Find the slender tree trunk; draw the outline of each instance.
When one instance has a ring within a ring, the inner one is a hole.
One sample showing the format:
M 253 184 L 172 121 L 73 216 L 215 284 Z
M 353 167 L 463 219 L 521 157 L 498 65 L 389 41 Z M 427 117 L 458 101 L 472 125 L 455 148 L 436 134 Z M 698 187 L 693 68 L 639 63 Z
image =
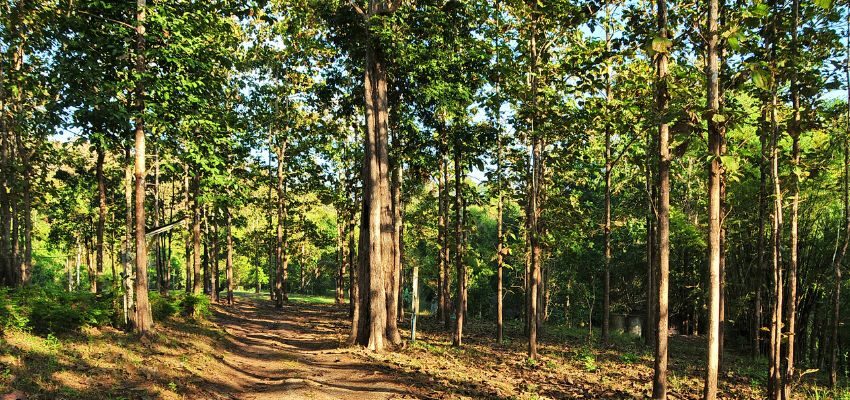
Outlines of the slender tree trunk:
M 132 159 L 129 145 L 125 147 L 125 177 L 124 181 L 125 191 L 125 236 L 122 245 L 122 257 L 123 277 L 122 281 L 124 289 L 124 302 L 125 322 L 129 328 L 134 318 L 129 314 L 135 309 L 134 302 L 134 288 L 133 269 L 131 265 L 131 252 L 133 240 L 133 229 L 134 225 L 133 216 L 133 167 L 130 161 Z
M 220 302 L 219 261 L 219 248 L 220 250 L 219 241 L 218 222 L 213 214 L 212 233 L 213 235 L 211 239 L 211 266 L 210 270 L 211 276 L 210 282 L 211 288 L 211 297 L 213 301 Z M 213 212 L 217 214 L 217 210 L 214 207 Z
M 785 367 L 782 391 L 782 399 L 791 400 L 792 381 L 794 378 L 795 360 L 794 356 L 796 335 L 798 253 L 798 218 L 800 195 L 800 178 L 796 173 L 792 173 L 791 194 L 790 245 L 788 272 L 788 298 L 786 302 L 786 314 L 787 318 L 786 331 L 787 341 Z M 801 131 L 799 86 L 796 73 L 798 28 L 799 20 L 799 0 L 793 0 L 792 5 L 793 15 L 792 19 L 791 44 L 792 57 L 791 64 L 791 83 L 792 119 L 789 125 L 789 133 L 792 139 L 792 169 L 797 170 L 800 166 L 800 149 L 799 136 Z
M 136 268 L 135 293 L 136 297 L 135 306 L 136 306 L 134 328 L 137 333 L 145 334 L 153 330 L 153 321 L 151 315 L 151 308 L 148 300 L 147 251 L 145 237 L 146 232 L 145 221 L 145 138 L 143 114 L 145 109 L 144 100 L 144 91 L 142 83 L 137 81 L 135 91 L 137 111 L 135 135 L 135 216 Z M 145 32 L 146 0 L 137 0 L 137 30 L 136 34 L 137 48 L 136 72 L 142 76 L 145 72 Z
M 191 293 L 192 289 L 192 264 L 191 251 L 192 247 L 191 234 L 191 228 L 184 231 L 185 273 L 185 289 L 186 293 Z M 190 176 L 188 164 L 184 164 L 184 174 L 183 178 L 184 194 L 184 205 L 185 215 L 189 216 L 191 212 L 190 193 L 191 192 L 189 176 Z
M 337 219 L 337 268 L 335 300 L 335 304 L 342 304 L 344 300 L 344 282 L 346 266 L 345 247 L 344 248 L 345 240 L 344 238 L 345 234 L 345 227 L 341 207 L 337 211 L 338 214 Z
M 709 135 L 708 149 L 711 156 L 709 172 L 709 257 L 708 264 L 709 286 L 709 323 L 706 374 L 703 399 L 712 400 L 717 397 L 717 379 L 719 363 L 720 336 L 721 270 L 721 182 L 723 173 L 721 163 L 723 138 L 725 134 L 720 111 L 719 58 L 719 29 L 718 24 L 719 0 L 709 0 L 707 22 L 708 26 L 706 75 L 707 79 L 707 100 L 708 112 L 706 113 Z
M 286 137 L 277 148 L 277 203 L 278 223 L 276 227 L 276 261 L 277 267 L 275 283 L 275 304 L 277 308 L 282 308 L 283 304 L 286 299 L 285 289 L 284 266 L 285 251 L 284 244 L 284 224 L 286 223 L 285 212 L 286 205 L 285 190 L 285 178 L 284 166 L 288 142 Z
M 667 123 L 663 121 L 659 123 L 658 138 L 659 153 L 658 180 L 658 269 L 657 316 L 654 369 L 653 392 L 653 399 L 667 399 L 668 334 L 668 302 L 669 280 L 669 243 L 670 229 L 669 224 L 670 202 L 670 173 L 671 155 L 669 147 L 669 129 Z M 665 115 L 668 109 L 669 97 L 667 86 L 667 68 L 668 53 L 661 52 L 656 55 L 656 105 L 658 115 Z M 669 34 L 667 26 L 667 9 L 666 0 L 657 0 L 657 26 L 660 37 L 669 39 Z
M 349 278 L 349 316 L 353 318 L 355 306 L 359 300 L 358 293 L 358 287 L 356 261 L 355 231 L 356 225 L 356 211 L 352 208 L 350 212 L 348 224 L 348 252 Z M 352 204 L 357 204 L 354 200 Z
M 644 340 L 645 345 L 653 345 L 655 342 L 655 313 L 656 295 L 655 286 L 656 281 L 655 277 L 656 265 L 656 254 L 655 203 L 655 186 L 653 182 L 652 165 L 653 142 L 652 135 L 646 134 L 646 143 L 645 176 L 646 200 L 646 263 L 647 267 L 646 274 L 646 318 Z
M 499 131 L 497 153 L 497 190 L 498 194 L 497 207 L 497 250 L 496 254 L 497 272 L 497 328 L 496 337 L 498 343 L 502 343 L 504 338 L 503 306 L 503 281 L 504 259 L 503 211 L 503 206 L 504 198 L 502 184 L 502 156 L 503 149 L 501 131 Z
M 232 215 L 229 208 L 225 210 L 226 218 L 226 239 L 227 243 L 226 252 L 226 272 L 227 294 L 227 304 L 232 306 L 234 301 L 233 290 L 233 247 L 232 224 Z
M 200 171 L 195 171 L 193 178 L 193 215 L 192 238 L 193 253 L 192 290 L 192 295 L 201 295 L 203 283 L 201 273 L 202 263 L 201 254 L 201 215 L 200 192 Z
M 770 110 L 771 118 L 771 181 L 773 185 L 773 201 L 774 201 L 771 238 L 774 292 L 773 294 L 774 302 L 772 306 L 771 329 L 770 369 L 769 374 L 770 382 L 768 396 L 772 399 L 781 399 L 783 383 L 781 368 L 781 363 L 783 295 L 784 290 L 781 255 L 781 241 L 783 218 L 783 211 L 781 185 L 779 178 L 779 148 L 777 144 L 778 138 L 776 114 L 777 96 L 774 88 Z
M 610 59 L 606 59 L 605 96 L 605 119 L 604 123 L 605 147 L 605 169 L 604 173 L 605 189 L 605 206 L 603 226 L 604 244 L 604 266 L 603 289 L 603 310 L 602 341 L 603 345 L 608 345 L 610 340 L 610 289 L 611 239 L 611 177 L 612 173 L 611 144 L 611 137 L 610 104 L 612 100 L 611 82 L 612 70 Z M 611 30 L 612 24 L 611 17 L 610 2 L 606 1 L 605 42 L 606 52 L 611 52 L 612 35 Z
M 448 195 L 449 190 L 448 185 L 447 139 L 446 127 L 441 123 L 440 138 L 440 172 L 438 189 L 439 203 L 438 236 L 440 257 L 439 262 L 440 286 L 438 291 L 439 299 L 439 311 L 443 319 L 444 329 L 448 330 L 451 325 L 451 303 L 450 298 L 451 276 L 449 266 L 450 257 L 449 252 L 448 224 L 449 220 L 448 216 L 449 212 Z
M 463 332 L 464 319 L 466 307 L 464 295 L 466 284 L 466 272 L 463 260 L 462 241 L 462 232 L 463 228 L 462 213 L 462 200 L 463 196 L 462 181 L 462 173 L 460 140 L 456 138 L 454 145 L 454 151 L 455 197 L 454 201 L 455 211 L 455 227 L 454 231 L 455 237 L 455 266 L 457 277 L 457 289 L 455 311 L 455 331 L 453 337 L 453 346 L 462 346 Z
M 538 293 L 540 289 L 541 271 L 541 258 L 540 229 L 539 224 L 542 163 L 542 147 L 540 133 L 536 131 L 537 126 L 537 110 L 538 70 L 540 52 L 537 46 L 538 26 L 540 14 L 537 8 L 537 3 L 534 3 L 531 17 L 530 48 L 531 67 L 530 72 L 531 90 L 531 148 L 532 146 L 530 192 L 528 210 L 528 222 L 530 253 L 528 296 L 529 307 L 527 320 L 529 341 L 528 348 L 529 357 L 535 360 L 538 356 L 537 345 L 538 330 L 540 322 L 538 316 Z
M 401 279 L 402 264 L 401 266 L 401 250 L 402 205 L 401 203 L 402 167 L 401 159 L 397 158 L 391 166 L 389 159 L 385 145 L 381 145 L 379 149 L 379 155 L 382 164 L 388 166 L 381 172 L 387 174 L 387 178 L 382 185 L 386 191 L 384 195 L 385 213 L 389 213 L 390 230 L 389 235 L 383 233 L 382 240 L 388 240 L 389 251 L 383 250 L 389 258 L 385 259 L 385 268 L 389 268 L 386 281 L 387 323 L 387 338 L 395 345 L 400 344 L 402 340 L 398 328 Z M 394 139 L 394 144 L 400 148 L 398 141 Z M 384 220 L 385 215 L 382 215 L 382 224 Z M 384 147 L 383 154 L 380 148 Z
M 0 112 L 0 283 L 6 285 L 10 285 L 11 281 L 9 257 L 10 251 L 9 247 L 10 221 L 11 210 L 9 196 L 9 188 L 7 182 L 9 178 L 9 172 L 12 168 L 9 164 L 9 154 L 8 150 L 10 137 L 9 127 L 11 122 L 6 120 L 6 112 Z M 8 104 L 7 95 L 5 88 L 7 87 L 5 70 L 3 68 L 4 63 L 0 63 L 0 110 L 5 110 Z

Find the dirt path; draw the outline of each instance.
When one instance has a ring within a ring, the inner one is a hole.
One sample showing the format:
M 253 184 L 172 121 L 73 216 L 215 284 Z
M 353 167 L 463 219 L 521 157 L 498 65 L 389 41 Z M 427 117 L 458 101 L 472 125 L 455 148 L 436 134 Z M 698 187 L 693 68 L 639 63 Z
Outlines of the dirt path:
M 233 307 L 217 307 L 213 321 L 226 331 L 229 344 L 220 356 L 233 376 L 218 377 L 239 389 L 230 398 L 245 400 L 282 399 L 404 399 L 417 398 L 411 389 L 394 381 L 393 377 L 380 367 L 369 363 L 340 346 L 345 337 L 347 311 L 336 306 L 295 303 L 288 304 L 282 309 L 275 309 L 269 300 L 238 297 Z

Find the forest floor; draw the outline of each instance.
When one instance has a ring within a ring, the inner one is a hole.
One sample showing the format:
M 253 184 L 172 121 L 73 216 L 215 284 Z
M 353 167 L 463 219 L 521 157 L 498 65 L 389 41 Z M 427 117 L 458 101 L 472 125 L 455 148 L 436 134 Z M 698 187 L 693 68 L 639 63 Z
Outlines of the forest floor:
M 323 298 L 295 296 L 283 309 L 275 309 L 269 299 L 247 294 L 238 296 L 234 307 L 215 306 L 210 321 L 197 323 L 174 319 L 158 324 L 156 334 L 141 340 L 131 335 L 114 329 L 90 329 L 71 337 L 38 337 L 22 331 L 5 331 L 0 342 L 0 399 L 245 399 L 424 399 L 489 398 L 522 399 L 620 399 L 645 398 L 651 394 L 652 354 L 637 339 L 627 336 L 616 336 L 612 346 L 602 350 L 581 330 L 548 327 L 542 337 L 540 361 L 529 360 L 525 355 L 526 345 L 517 326 L 509 326 L 505 335 L 518 339 L 497 344 L 492 338 L 492 323 L 469 323 L 463 348 L 452 348 L 450 338 L 433 318 L 421 318 L 418 340 L 392 352 L 377 354 L 343 346 L 348 333 L 347 306 L 334 305 Z M 676 336 L 671 339 L 669 388 L 673 399 L 698 399 L 702 385 L 703 342 L 700 338 Z M 728 355 L 724 361 L 728 366 L 721 379 L 722 398 L 761 399 L 766 363 Z M 804 389 L 811 395 L 814 386 L 808 385 Z

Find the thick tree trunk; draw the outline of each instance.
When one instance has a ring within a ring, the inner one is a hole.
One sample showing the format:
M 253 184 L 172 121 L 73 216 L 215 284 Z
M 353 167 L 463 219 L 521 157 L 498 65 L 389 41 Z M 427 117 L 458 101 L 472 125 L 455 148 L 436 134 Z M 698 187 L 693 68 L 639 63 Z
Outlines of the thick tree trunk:
M 134 328 L 136 332 L 145 335 L 153 329 L 153 323 L 150 304 L 148 300 L 147 251 L 145 237 L 146 232 L 145 221 L 145 138 L 143 114 L 145 109 L 144 102 L 144 90 L 141 82 L 137 82 L 135 90 L 137 112 L 140 114 L 136 117 L 135 140 L 135 223 L 136 269 L 135 289 L 136 301 Z M 137 49 L 136 72 L 143 75 L 145 71 L 145 35 L 146 0 L 137 0 Z
M 668 302 L 669 280 L 669 265 L 670 261 L 669 246 L 670 229 L 669 224 L 670 202 L 670 173 L 671 155 L 669 147 L 669 127 L 664 121 L 659 123 L 658 136 L 658 225 L 657 229 L 658 237 L 658 269 L 657 316 L 654 369 L 653 394 L 653 399 L 667 399 L 668 334 Z M 656 105 L 658 114 L 663 115 L 667 112 L 669 101 L 669 95 L 667 89 L 667 64 L 668 56 L 666 52 L 656 54 Z M 667 9 L 666 0 L 657 0 L 657 26 L 660 37 L 666 38 L 670 36 L 667 26 Z
M 395 311 L 396 299 L 388 301 L 388 292 L 395 272 L 393 257 L 392 213 L 390 199 L 387 146 L 388 138 L 388 116 L 386 68 L 378 42 L 369 37 L 367 44 L 364 84 L 365 91 L 366 131 L 364 143 L 363 188 L 363 207 L 360 248 L 360 262 L 358 275 L 360 304 L 355 309 L 353 320 L 351 342 L 367 346 L 370 350 L 379 352 L 384 350 L 386 340 L 397 344 L 401 340 L 394 320 L 387 320 L 390 306 Z M 370 15 L 381 10 L 382 5 L 373 1 L 370 5 Z
M 721 163 L 723 138 L 725 134 L 720 112 L 719 59 L 719 29 L 718 25 L 719 7 L 719 0 L 709 0 L 707 22 L 708 26 L 706 75 L 707 79 L 707 109 L 706 117 L 709 131 L 708 148 L 711 157 L 709 171 L 709 233 L 708 237 L 709 251 L 708 269 L 709 281 L 709 322 L 706 375 L 703 396 L 704 400 L 714 400 L 717 396 L 717 380 L 719 361 L 720 336 L 721 270 L 721 182 L 723 173 Z

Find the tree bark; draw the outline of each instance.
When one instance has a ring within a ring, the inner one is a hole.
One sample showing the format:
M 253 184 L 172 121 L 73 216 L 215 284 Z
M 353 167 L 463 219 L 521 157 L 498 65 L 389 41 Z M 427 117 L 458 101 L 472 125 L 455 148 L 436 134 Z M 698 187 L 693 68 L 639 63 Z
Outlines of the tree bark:
M 386 342 L 399 343 L 400 339 L 395 320 L 388 320 L 388 310 L 396 307 L 396 299 L 386 292 L 392 288 L 395 270 L 393 261 L 394 251 L 392 217 L 389 182 L 387 145 L 388 141 L 388 115 L 386 67 L 380 45 L 370 32 L 366 45 L 366 58 L 364 80 L 366 134 L 364 142 L 363 189 L 363 207 L 360 248 L 360 262 L 358 275 L 360 304 L 355 309 L 352 326 L 351 342 L 367 346 L 370 351 L 380 352 L 384 350 Z M 368 15 L 363 15 L 368 26 L 369 17 L 389 12 L 385 7 L 395 8 L 394 3 L 388 4 L 371 0 Z
M 227 305 L 233 305 L 234 300 L 233 291 L 233 247 L 232 224 L 232 215 L 229 208 L 225 209 L 226 219 L 226 273 L 227 295 Z
M 612 70 L 610 59 L 606 59 L 605 94 L 605 111 L 604 132 L 605 148 L 604 152 L 605 162 L 604 180 L 605 186 L 605 199 L 603 229 L 604 241 L 604 266 L 603 289 L 603 308 L 602 341 L 603 345 L 608 345 L 610 340 L 610 289 L 611 239 L 611 177 L 612 173 L 611 144 L 611 125 L 609 109 L 612 98 L 611 81 Z M 612 33 L 611 28 L 612 23 L 611 18 L 610 2 L 606 1 L 605 42 L 606 52 L 611 52 Z
M 197 296 L 201 294 L 203 289 L 203 283 L 201 273 L 202 264 L 201 255 L 201 215 L 200 192 L 200 171 L 196 170 L 193 179 L 193 215 L 192 238 L 193 253 L 192 290 L 192 294 Z
M 502 165 L 503 149 L 501 131 L 498 132 L 497 156 L 497 190 L 498 194 L 497 207 L 497 247 L 496 252 L 497 274 L 497 321 L 496 338 L 498 343 L 502 343 L 504 338 L 503 303 L 503 291 L 504 247 L 503 220 L 503 208 L 504 198 L 502 184 Z
M 799 13 L 799 0 L 793 0 L 792 5 L 791 50 L 792 54 L 790 87 L 792 106 L 792 119 L 789 124 L 789 134 L 792 139 L 791 209 L 790 232 L 790 246 L 788 272 L 788 298 L 786 302 L 786 334 L 787 338 L 785 368 L 782 389 L 782 399 L 790 400 L 792 395 L 792 382 L 795 372 L 795 353 L 797 300 L 797 280 L 799 243 L 798 236 L 798 219 L 800 195 L 800 177 L 797 173 L 800 167 L 800 149 L 799 136 L 801 132 L 800 100 L 799 87 L 796 70 L 797 57 Z
M 276 262 L 277 268 L 275 276 L 275 305 L 278 309 L 283 307 L 284 302 L 288 300 L 286 284 L 287 276 L 288 256 L 284 237 L 285 225 L 287 222 L 287 207 L 286 190 L 287 176 L 285 168 L 286 156 L 288 145 L 288 138 L 284 138 L 277 148 L 277 204 L 278 222 L 276 228 Z
M 653 392 L 653 399 L 667 399 L 668 334 L 668 303 L 669 281 L 669 243 L 670 229 L 669 224 L 670 202 L 670 173 L 671 155 L 669 147 L 669 126 L 662 117 L 658 130 L 659 159 L 658 172 L 658 268 L 657 316 L 654 369 Z M 668 53 L 660 52 L 655 56 L 656 68 L 656 91 L 655 96 L 657 112 L 660 116 L 664 116 L 668 110 L 669 98 L 667 87 Z M 659 36 L 668 39 L 670 35 L 667 26 L 667 9 L 666 0 L 657 0 L 657 25 Z
M 448 198 L 448 177 L 447 146 L 447 135 L 445 126 L 441 122 L 440 129 L 440 142 L 439 146 L 440 166 L 438 189 L 439 203 L 438 231 L 439 261 L 439 284 L 438 293 L 439 299 L 438 303 L 439 307 L 438 312 L 442 318 L 444 329 L 448 330 L 451 325 L 451 307 L 450 298 L 451 276 L 449 268 L 449 262 L 448 215 L 449 211 Z
M 144 89 L 141 82 L 137 82 L 135 89 L 137 112 L 135 134 L 135 226 L 136 256 L 135 307 L 136 305 L 134 327 L 136 332 L 143 335 L 149 333 L 153 328 L 153 323 L 147 289 L 148 285 L 147 272 L 147 251 L 145 237 L 146 232 L 145 221 L 145 138 L 143 113 L 145 109 L 144 100 Z M 136 34 L 137 46 L 136 72 L 142 76 L 145 72 L 145 32 L 146 0 L 137 0 L 137 12 L 136 16 L 137 28 Z
M 709 286 L 709 322 L 706 375 L 703 396 L 704 400 L 714 400 L 717 396 L 717 379 L 719 363 L 720 333 L 721 269 L 721 183 L 723 172 L 721 164 L 722 148 L 725 133 L 720 110 L 719 61 L 719 29 L 718 25 L 719 11 L 719 0 L 709 0 L 707 22 L 708 26 L 706 75 L 707 79 L 707 102 L 708 148 L 711 158 L 709 170 L 709 257 L 708 264 Z
M 454 261 L 457 278 L 457 288 L 455 310 L 455 331 L 453 337 L 453 346 L 462 346 L 463 330 L 465 311 L 465 302 L 464 293 L 466 285 L 466 272 L 463 260 L 462 241 L 463 222 L 462 219 L 462 199 L 463 195 L 462 182 L 462 175 L 463 167 L 461 163 L 461 157 L 460 140 L 456 138 L 454 145 L 454 174 L 455 194 L 454 205 L 455 219 L 454 224 L 455 248 Z
M 185 293 L 192 293 L 192 259 L 191 255 L 192 243 L 192 235 L 190 230 L 193 230 L 194 224 L 192 224 L 192 228 L 184 230 L 185 258 L 185 276 L 186 274 L 185 289 Z M 188 163 L 184 164 L 183 187 L 184 185 L 184 205 L 185 215 L 187 216 L 192 213 L 190 199 L 190 194 L 191 190 L 190 183 L 190 175 Z

